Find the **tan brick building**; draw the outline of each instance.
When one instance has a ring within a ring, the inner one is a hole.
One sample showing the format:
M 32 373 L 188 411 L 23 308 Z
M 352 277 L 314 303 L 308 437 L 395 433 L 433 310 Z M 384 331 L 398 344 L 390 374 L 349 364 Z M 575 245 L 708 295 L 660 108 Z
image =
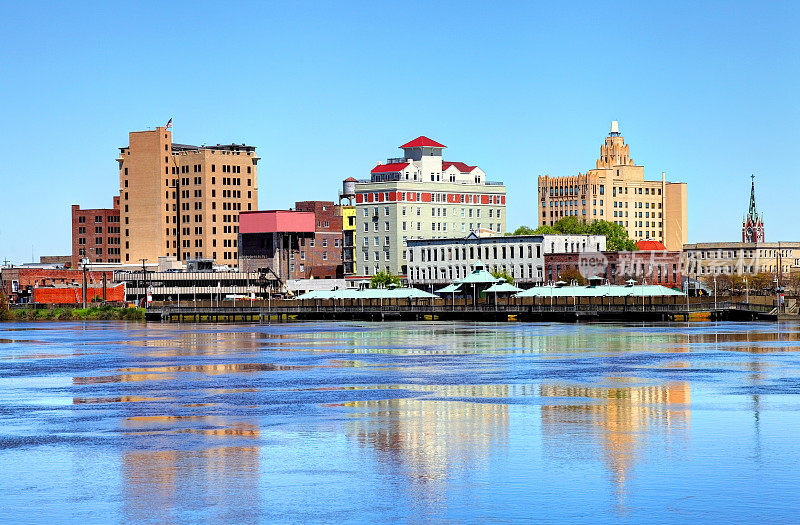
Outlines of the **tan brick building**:
M 151 131 L 130 132 L 128 146 L 120 148 L 119 164 L 120 174 L 121 263 L 134 263 L 144 259 L 156 263 L 158 256 L 174 256 L 181 260 L 209 258 L 220 264 L 237 265 L 237 242 L 239 212 L 257 210 L 257 156 L 254 147 L 236 144 L 209 146 L 196 146 L 172 143 L 172 132 L 163 126 Z
M 686 244 L 683 248 L 683 261 L 684 273 L 693 278 L 700 279 L 707 276 L 726 274 L 743 276 L 765 273 L 774 275 L 781 278 L 800 271 L 800 242 L 787 242 L 721 242 Z
M 653 240 L 663 242 L 670 251 L 680 251 L 687 240 L 687 183 L 667 182 L 663 173 L 660 180 L 644 180 L 644 166 L 634 164 L 629 154 L 629 149 L 614 120 L 609 134 L 601 147 L 595 168 L 577 176 L 563 177 L 540 176 L 538 182 L 538 216 L 540 225 L 550 225 L 562 218 L 572 216 L 584 221 L 604 220 L 622 225 L 633 240 Z

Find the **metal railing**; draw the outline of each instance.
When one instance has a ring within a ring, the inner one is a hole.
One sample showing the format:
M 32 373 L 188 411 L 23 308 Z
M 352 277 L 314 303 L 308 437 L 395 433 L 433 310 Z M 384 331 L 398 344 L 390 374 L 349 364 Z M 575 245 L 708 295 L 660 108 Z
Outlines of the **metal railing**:
M 150 307 L 149 311 L 160 312 L 164 317 L 173 314 L 190 315 L 272 315 L 277 314 L 330 313 L 395 312 L 430 314 L 459 312 L 474 313 L 494 313 L 499 312 L 511 314 L 538 313 L 634 313 L 638 312 L 679 314 L 689 312 L 708 312 L 728 310 L 768 313 L 775 307 L 767 305 L 758 305 L 743 303 L 721 302 L 716 304 L 710 303 L 672 304 L 610 304 L 542 305 L 495 304 L 464 305 L 431 305 L 409 304 L 399 305 L 395 304 L 385 305 L 307 305 L 277 306 L 232 306 L 210 307 L 178 306 L 169 305 L 157 307 Z

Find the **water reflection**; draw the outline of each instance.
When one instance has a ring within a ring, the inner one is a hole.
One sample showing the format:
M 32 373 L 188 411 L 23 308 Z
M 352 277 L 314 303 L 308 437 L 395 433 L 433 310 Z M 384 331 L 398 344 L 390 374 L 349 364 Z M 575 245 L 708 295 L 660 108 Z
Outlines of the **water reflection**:
M 523 521 L 536 517 L 548 522 L 704 522 L 712 514 L 721 521 L 788 522 L 796 518 L 800 465 L 793 436 L 800 420 L 800 326 L 751 323 L 644 325 L 586 325 L 462 323 L 308 323 L 246 326 L 40 323 L 0 330 L 0 428 L 0 505 L 8 522 L 52 522 L 65 515 L 88 521 L 243 522 L 268 521 L 436 522 Z
M 503 401 L 509 397 L 509 387 L 505 385 L 466 385 L 416 386 L 412 389 L 417 392 L 427 392 L 429 396 L 347 402 L 348 407 L 355 409 L 347 426 L 347 434 L 361 446 L 373 450 L 378 461 L 396 477 L 407 480 L 409 493 L 416 499 L 414 503 L 433 511 L 445 501 L 451 471 L 467 466 L 471 469 L 484 469 L 492 454 L 506 443 L 508 435 L 509 409 Z M 485 402 L 473 402 L 480 398 Z M 498 398 L 496 403 L 490 398 Z
M 588 386 L 557 384 L 544 384 L 539 388 L 542 398 L 558 398 L 561 403 L 541 406 L 542 430 L 543 438 L 554 454 L 558 455 L 558 451 L 552 449 L 561 447 L 565 437 L 579 432 L 588 436 L 601 448 L 605 464 L 614 485 L 619 510 L 625 510 L 627 493 L 626 483 L 630 478 L 639 455 L 659 454 L 670 451 L 641 453 L 641 449 L 655 433 L 660 435 L 656 442 L 666 447 L 672 446 L 674 438 L 679 442 L 687 440 L 691 409 L 690 385 L 684 381 L 660 386 Z M 611 378 L 608 383 L 626 383 L 631 379 Z
M 129 450 L 123 453 L 123 520 L 134 523 L 151 521 L 155 514 L 162 522 L 189 521 L 206 521 L 200 516 L 205 516 L 213 521 L 249 521 L 258 515 L 259 503 L 258 483 L 260 459 L 258 446 L 219 446 L 200 450 Z
M 215 520 L 240 519 L 255 511 L 248 509 L 253 504 L 257 509 L 260 459 L 258 440 L 261 430 L 252 423 L 232 420 L 223 416 L 201 415 L 151 415 L 126 417 L 122 422 L 123 433 L 128 439 L 128 448 L 122 455 L 122 466 L 124 493 L 123 511 L 127 521 L 134 522 L 152 519 L 154 509 L 159 509 L 159 518 L 165 522 L 184 521 L 194 513 L 203 511 L 206 506 L 214 507 Z M 196 436 L 197 441 L 188 441 L 180 436 Z

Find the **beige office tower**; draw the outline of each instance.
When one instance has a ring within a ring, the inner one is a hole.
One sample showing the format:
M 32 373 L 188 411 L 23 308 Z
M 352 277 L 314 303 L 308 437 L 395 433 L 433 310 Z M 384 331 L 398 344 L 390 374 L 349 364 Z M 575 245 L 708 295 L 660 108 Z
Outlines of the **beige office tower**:
M 538 216 L 540 225 L 551 225 L 562 218 L 571 216 L 584 221 L 604 220 L 622 225 L 627 230 L 629 237 L 635 240 L 656 240 L 664 243 L 668 250 L 680 251 L 687 240 L 687 183 L 667 182 L 663 171 L 660 180 L 644 180 L 644 166 L 634 164 L 629 154 L 629 148 L 619 130 L 618 124 L 615 120 L 611 126 L 611 130 L 600 150 L 595 169 L 570 177 L 560 177 L 540 176 L 538 180 Z
M 209 146 L 195 146 L 172 143 L 172 132 L 163 126 L 151 131 L 130 132 L 128 146 L 120 148 L 120 220 L 123 263 L 156 262 L 159 256 L 173 256 L 180 260 L 208 258 L 222 265 L 237 266 L 239 212 L 257 210 L 257 156 L 254 147 L 236 144 Z

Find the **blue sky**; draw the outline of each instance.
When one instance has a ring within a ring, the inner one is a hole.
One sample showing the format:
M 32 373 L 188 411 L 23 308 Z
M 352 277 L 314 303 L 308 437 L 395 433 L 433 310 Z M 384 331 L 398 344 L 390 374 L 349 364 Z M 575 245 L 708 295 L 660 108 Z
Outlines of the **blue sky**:
M 148 129 L 174 118 L 174 141 L 184 143 L 246 142 L 259 148 L 259 208 L 287 208 L 296 200 L 335 199 L 342 178 L 367 176 L 374 163 L 399 154 L 397 146 L 422 133 L 447 145 L 444 158 L 481 165 L 490 180 L 504 180 L 508 187 L 508 228 L 536 222 L 536 179 L 539 174 L 567 175 L 591 169 L 611 120 L 618 120 L 635 162 L 645 165 L 645 176 L 689 182 L 689 242 L 739 239 L 742 214 L 747 210 L 750 174 L 756 174 L 758 204 L 765 216 L 767 240 L 800 240 L 796 216 L 800 188 L 794 179 L 800 145 L 800 8 L 797 3 L 611 3 L 481 3 L 415 2 L 205 3 L 3 3 L 4 29 L 0 35 L 2 117 L 0 127 L 0 258 L 22 263 L 38 256 L 70 253 L 70 204 L 105 208 L 118 191 L 117 148 L 126 145 L 128 131 Z

